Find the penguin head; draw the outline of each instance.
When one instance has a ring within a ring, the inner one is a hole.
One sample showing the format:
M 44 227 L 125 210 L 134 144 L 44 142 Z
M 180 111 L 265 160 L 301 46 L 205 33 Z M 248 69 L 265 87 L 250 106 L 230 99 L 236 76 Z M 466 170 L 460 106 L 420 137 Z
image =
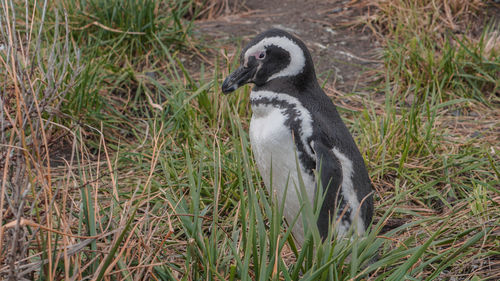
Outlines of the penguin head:
M 288 79 L 297 85 L 305 85 L 309 80 L 316 81 L 314 69 L 310 53 L 304 43 L 294 36 L 280 29 L 271 29 L 256 36 L 242 51 L 240 58 L 240 67 L 230 74 L 224 81 L 222 85 L 222 91 L 227 94 L 248 83 L 252 83 L 260 87 L 273 80 L 278 79 Z

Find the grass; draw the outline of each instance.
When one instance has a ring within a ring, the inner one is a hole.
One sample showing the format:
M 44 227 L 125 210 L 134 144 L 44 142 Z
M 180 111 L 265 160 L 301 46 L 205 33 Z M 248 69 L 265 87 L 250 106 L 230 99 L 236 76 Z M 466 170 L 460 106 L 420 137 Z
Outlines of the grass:
M 481 1 L 469 1 L 465 3 L 460 3 L 456 1 L 421 1 L 417 2 L 405 1 L 398 3 L 391 1 L 376 1 L 374 5 L 378 8 L 378 15 L 365 17 L 364 23 L 387 41 L 386 51 L 386 68 L 396 70 L 389 76 L 399 84 L 393 92 L 398 92 L 402 95 L 413 95 L 413 99 L 425 100 L 427 88 L 439 92 L 438 101 L 442 102 L 458 97 L 472 98 L 486 103 L 490 102 L 499 103 L 498 90 L 499 86 L 498 73 L 500 50 L 498 43 L 500 39 L 497 26 L 499 23 L 494 21 L 478 23 L 482 10 L 487 9 Z M 485 28 L 481 30 L 484 24 Z
M 364 238 L 323 243 L 312 226 L 302 249 L 297 249 L 282 218 L 283 207 L 264 189 L 252 159 L 247 133 L 249 118 L 248 87 L 231 96 L 221 96 L 220 81 L 236 63 L 236 57 L 202 59 L 213 66 L 213 71 L 203 65 L 193 70 L 183 63 L 186 51 L 200 53 L 204 44 L 193 36 L 194 18 L 218 16 L 222 2 L 177 1 L 166 4 L 155 1 L 66 1 L 53 2 L 2 2 L 0 43 L 7 47 L 0 51 L 1 76 L 0 143 L 1 190 L 0 199 L 0 279 L 18 280 L 92 279 L 101 280 L 451 280 L 495 280 L 499 278 L 500 184 L 498 147 L 500 66 L 495 22 L 481 29 L 472 15 L 483 9 L 480 2 L 459 3 L 444 1 L 379 1 L 375 15 L 362 19 L 363 25 L 372 29 L 384 46 L 384 68 L 378 71 L 379 83 L 370 89 L 370 95 L 336 92 L 327 83 L 324 88 L 336 101 L 349 100 L 338 105 L 366 160 L 375 188 L 376 215 L 372 229 Z M 304 206 L 303 215 L 311 221 L 317 214 L 315 206 Z M 452 28 L 461 28 L 463 32 L 455 35 Z

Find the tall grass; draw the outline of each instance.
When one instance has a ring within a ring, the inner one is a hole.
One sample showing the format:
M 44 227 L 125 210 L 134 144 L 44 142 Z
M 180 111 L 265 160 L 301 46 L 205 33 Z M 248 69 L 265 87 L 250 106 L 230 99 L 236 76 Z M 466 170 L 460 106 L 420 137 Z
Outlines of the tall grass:
M 387 45 L 386 60 L 386 68 L 395 71 L 389 75 L 395 84 L 393 91 L 407 97 L 411 94 L 410 100 L 425 101 L 427 90 L 439 91 L 439 98 L 441 102 L 455 97 L 473 98 L 481 101 L 499 103 L 499 91 L 500 86 L 498 77 L 500 69 L 500 38 L 498 30 L 498 23 L 492 19 L 487 22 L 484 10 L 489 8 L 481 1 L 467 1 L 462 3 L 458 1 L 376 1 L 372 3 L 378 10 L 378 14 L 372 18 L 368 16 L 365 22 L 378 34 L 383 35 Z
M 145 54 L 153 50 L 157 43 L 155 37 L 159 37 L 165 43 L 172 46 L 183 46 L 188 37 L 189 25 L 185 25 L 182 20 L 189 8 L 189 1 L 168 1 L 164 3 L 152 0 L 140 1 L 135 0 L 117 1 L 87 0 L 62 1 L 61 6 L 65 8 L 71 16 L 71 22 L 73 33 L 77 42 L 95 47 L 94 51 L 105 54 L 110 53 L 114 50 L 115 55 L 126 55 L 129 60 L 133 60 L 135 56 Z M 116 50 L 116 48 L 123 48 L 123 50 Z
M 282 217 L 283 208 L 272 193 L 265 190 L 253 162 L 247 133 L 249 118 L 249 87 L 231 96 L 220 96 L 220 81 L 235 64 L 236 57 L 223 60 L 213 57 L 213 68 L 188 69 L 183 63 L 183 51 L 198 49 L 190 29 L 197 23 L 183 17 L 200 8 L 195 1 L 87 1 L 2 3 L 1 43 L 8 47 L 0 52 L 1 73 L 0 146 L 1 188 L 0 207 L 0 279 L 15 280 L 95 279 L 100 280 L 327 280 L 473 280 L 498 279 L 498 235 L 500 221 L 498 122 L 497 81 L 493 79 L 499 61 L 488 50 L 488 30 L 480 37 L 449 37 L 447 41 L 431 41 L 433 34 L 412 33 L 399 23 L 398 37 L 369 21 L 386 38 L 385 69 L 371 97 L 329 90 L 335 101 L 349 100 L 349 107 L 340 103 L 339 108 L 365 157 L 376 188 L 376 212 L 374 224 L 365 237 L 323 243 L 313 227 L 308 228 L 306 243 L 298 250 Z M 396 22 L 418 15 L 397 14 L 407 10 L 394 5 L 395 12 L 378 14 L 380 22 Z M 303 205 L 303 217 L 312 222 L 317 214 L 317 205 Z M 215 8 L 204 13 L 217 14 Z

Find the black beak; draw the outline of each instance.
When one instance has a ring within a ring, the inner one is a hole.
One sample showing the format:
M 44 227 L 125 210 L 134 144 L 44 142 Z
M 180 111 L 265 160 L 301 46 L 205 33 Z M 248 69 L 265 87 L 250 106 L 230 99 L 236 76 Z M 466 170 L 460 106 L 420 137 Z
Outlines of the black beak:
M 257 67 L 248 67 L 240 66 L 240 67 L 229 75 L 224 81 L 222 85 L 222 91 L 224 94 L 228 94 L 234 91 L 238 88 L 247 83 L 252 82 L 252 79 L 254 75 L 256 68 Z

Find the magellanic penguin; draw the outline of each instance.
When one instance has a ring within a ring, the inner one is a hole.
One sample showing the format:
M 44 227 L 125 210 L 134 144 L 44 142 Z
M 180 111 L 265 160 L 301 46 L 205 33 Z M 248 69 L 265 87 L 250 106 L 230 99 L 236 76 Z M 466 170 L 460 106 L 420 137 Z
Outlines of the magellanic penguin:
M 321 236 L 326 239 L 329 226 L 334 226 L 338 235 L 345 235 L 352 226 L 355 233 L 362 235 L 371 222 L 373 211 L 372 186 L 362 157 L 350 133 L 340 117 L 335 106 L 322 89 L 317 80 L 311 55 L 302 41 L 288 33 L 278 29 L 271 29 L 256 36 L 242 51 L 240 58 L 240 67 L 230 74 L 222 84 L 222 92 L 229 93 L 248 83 L 254 83 L 250 96 L 252 112 L 249 134 L 253 153 L 257 166 L 267 188 L 272 184 L 272 188 L 277 194 L 280 202 L 285 198 L 284 216 L 289 223 L 297 217 L 302 205 L 296 188 L 299 183 L 298 165 L 308 197 L 312 201 L 316 193 L 319 170 L 324 199 L 316 222 Z M 299 218 L 291 232 L 301 246 L 304 240 L 303 220 Z M 337 223 L 331 220 L 337 216 Z

